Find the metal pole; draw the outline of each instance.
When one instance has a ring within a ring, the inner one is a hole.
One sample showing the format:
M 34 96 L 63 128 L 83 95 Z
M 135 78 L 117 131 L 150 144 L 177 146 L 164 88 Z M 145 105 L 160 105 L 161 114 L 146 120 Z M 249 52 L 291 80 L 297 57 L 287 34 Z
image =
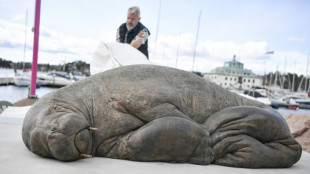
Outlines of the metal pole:
M 27 22 L 28 14 L 28 10 L 26 10 L 26 15 L 25 30 L 25 34 L 24 49 L 24 54 L 23 67 L 23 71 L 25 67 L 25 55 L 26 47 L 27 33 Z
M 177 52 L 176 59 L 176 63 L 175 68 L 177 68 L 178 64 L 179 48 L 180 36 L 180 32 L 178 38 Z
M 308 52 L 308 57 L 306 70 L 306 74 L 305 87 L 304 91 L 307 92 L 307 85 L 308 71 L 309 58 L 309 54 Z
M 158 33 L 160 21 L 161 6 L 161 0 L 159 2 L 158 16 L 157 25 L 155 39 L 155 57 L 157 58 L 158 55 L 157 54 L 158 45 L 157 41 L 158 37 Z
M 38 55 L 39 39 L 39 35 L 40 17 L 40 12 L 41 0 L 36 0 L 35 9 L 35 17 L 34 34 L 34 38 L 33 55 L 32 68 L 32 72 L 31 85 L 30 94 L 28 97 L 32 98 L 36 98 L 37 97 L 35 91 L 36 93 L 36 88 L 37 70 L 37 63 Z
M 198 23 L 196 35 L 196 39 L 194 49 L 194 53 L 192 67 L 192 73 L 194 71 L 194 67 L 196 52 L 196 47 L 198 39 L 198 36 L 200 24 L 201 10 L 199 13 Z
M 277 84 L 277 80 L 278 70 L 278 65 L 277 63 L 276 73 L 275 71 L 275 77 L 274 86 L 275 88 Z
M 295 65 L 293 77 L 292 88 L 292 92 L 294 92 L 295 83 L 295 79 L 296 65 L 296 59 L 295 61 Z

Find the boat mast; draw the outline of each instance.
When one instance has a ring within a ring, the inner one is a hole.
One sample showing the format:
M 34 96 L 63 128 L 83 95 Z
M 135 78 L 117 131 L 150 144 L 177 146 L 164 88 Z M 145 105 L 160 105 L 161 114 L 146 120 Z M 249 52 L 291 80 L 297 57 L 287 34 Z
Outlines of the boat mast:
M 304 91 L 307 92 L 307 84 L 308 72 L 309 58 L 309 51 L 308 53 L 308 57 L 307 62 L 306 73 L 305 86 Z
M 175 68 L 177 68 L 178 63 L 179 49 L 180 35 L 179 33 L 178 40 L 177 50 L 176 61 Z
M 292 92 L 294 92 L 295 80 L 295 70 L 293 74 L 292 88 Z M 294 68 L 296 71 L 296 59 L 295 62 L 295 68 Z
M 278 65 L 280 64 L 277 64 L 276 73 L 275 71 L 275 76 L 274 87 L 276 87 L 277 81 L 278 69 Z
M 158 16 L 157 25 L 155 39 L 155 53 L 156 59 L 158 57 L 157 52 L 158 42 L 157 44 L 158 33 L 160 21 L 160 17 L 161 7 L 161 0 L 159 2 Z
M 199 30 L 200 24 L 201 10 L 199 13 L 198 24 L 197 28 L 196 37 L 194 49 L 193 61 L 192 66 L 192 72 L 194 72 L 194 67 L 196 52 L 196 47 L 198 39 Z
M 23 67 L 23 71 L 25 67 L 25 55 L 26 47 L 27 33 L 27 22 L 28 14 L 28 10 L 26 10 L 26 14 L 25 29 L 25 34 L 24 49 L 24 54 Z
M 287 57 L 285 57 L 285 61 L 284 70 L 284 82 L 285 84 L 286 76 L 286 67 L 287 61 Z M 290 80 L 289 75 L 287 75 L 288 77 L 288 90 L 290 87 Z M 283 88 L 284 88 L 284 87 L 283 86 Z
M 40 17 L 40 12 L 41 0 L 36 0 L 35 9 L 35 16 L 34 33 L 34 40 L 33 53 L 32 70 L 31 84 L 30 93 L 28 97 L 31 98 L 37 98 L 36 93 L 36 88 L 37 70 L 37 63 L 38 55 L 39 39 L 39 35 Z

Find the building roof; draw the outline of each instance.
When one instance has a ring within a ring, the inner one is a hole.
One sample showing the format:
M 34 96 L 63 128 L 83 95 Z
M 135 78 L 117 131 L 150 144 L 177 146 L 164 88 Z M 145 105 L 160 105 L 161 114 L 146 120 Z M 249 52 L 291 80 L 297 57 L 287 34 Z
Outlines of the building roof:
M 209 72 L 208 74 L 226 75 L 241 76 L 252 76 L 250 77 L 257 76 L 251 71 L 253 70 L 246 69 L 245 70 L 242 62 L 236 61 L 236 57 L 235 54 L 232 61 L 225 62 L 223 67 L 217 67 Z

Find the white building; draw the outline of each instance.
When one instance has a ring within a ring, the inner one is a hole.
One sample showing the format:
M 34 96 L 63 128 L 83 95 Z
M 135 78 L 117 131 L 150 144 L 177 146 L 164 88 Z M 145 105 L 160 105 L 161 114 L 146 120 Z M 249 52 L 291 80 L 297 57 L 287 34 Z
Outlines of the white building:
M 204 74 L 204 78 L 205 78 L 211 81 L 224 88 L 230 89 L 235 88 L 249 89 L 253 87 L 261 87 L 263 81 L 262 77 L 255 75 L 251 70 L 243 68 L 243 63 L 236 61 L 236 57 L 235 54 L 232 61 L 225 62 L 223 67 L 218 67 L 212 70 L 207 74 Z

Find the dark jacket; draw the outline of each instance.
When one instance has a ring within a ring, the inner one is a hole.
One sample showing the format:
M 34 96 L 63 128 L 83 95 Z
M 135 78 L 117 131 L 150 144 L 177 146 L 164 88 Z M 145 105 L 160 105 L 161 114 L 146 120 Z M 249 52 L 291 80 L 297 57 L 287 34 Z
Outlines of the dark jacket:
M 127 35 L 127 43 L 130 44 L 133 39 L 138 35 L 141 30 L 146 29 L 149 35 L 151 35 L 150 34 L 149 30 L 141 23 L 139 21 L 135 28 L 132 29 Z M 119 27 L 120 41 L 122 43 L 124 43 L 125 37 L 127 30 L 126 23 L 124 23 Z M 143 44 L 137 49 L 140 51 L 148 58 L 148 40 Z

